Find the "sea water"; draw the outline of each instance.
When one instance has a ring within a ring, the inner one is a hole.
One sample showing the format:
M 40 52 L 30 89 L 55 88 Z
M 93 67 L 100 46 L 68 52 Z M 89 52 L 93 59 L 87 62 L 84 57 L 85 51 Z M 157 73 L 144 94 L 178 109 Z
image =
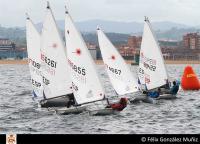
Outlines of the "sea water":
M 158 133 L 165 134 L 172 133 L 170 134 L 183 133 L 181 134 L 190 133 L 195 134 L 200 133 L 200 91 L 184 91 L 180 89 L 176 100 L 161 100 L 156 104 L 141 103 L 128 105 L 122 112 L 116 115 L 104 116 L 89 116 L 88 113 L 84 113 L 76 115 L 73 114 L 69 115 L 59 115 L 40 108 L 36 104 L 32 99 L 32 90 L 28 65 L 0 65 L 0 133 L 6 133 L 13 132 L 19 134 L 72 134 L 99 134 L 103 133 L 110 134 L 108 133 L 121 134 L 154 134 Z M 98 65 L 97 68 L 98 71 L 107 96 L 112 100 L 116 95 L 109 81 L 108 76 L 103 66 Z M 178 79 L 180 81 L 185 65 L 167 65 L 167 70 L 171 80 Z M 200 65 L 192 65 L 195 71 L 200 78 Z M 132 73 L 138 66 L 131 66 Z

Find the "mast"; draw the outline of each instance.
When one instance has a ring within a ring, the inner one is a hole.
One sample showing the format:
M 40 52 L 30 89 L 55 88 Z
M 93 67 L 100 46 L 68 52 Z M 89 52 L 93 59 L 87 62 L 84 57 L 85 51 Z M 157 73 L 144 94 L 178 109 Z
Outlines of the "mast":
M 50 4 L 48 0 L 47 3 L 47 9 L 50 9 Z
M 25 13 L 27 21 L 28 20 L 30 20 L 30 18 L 28 14 L 29 13 Z

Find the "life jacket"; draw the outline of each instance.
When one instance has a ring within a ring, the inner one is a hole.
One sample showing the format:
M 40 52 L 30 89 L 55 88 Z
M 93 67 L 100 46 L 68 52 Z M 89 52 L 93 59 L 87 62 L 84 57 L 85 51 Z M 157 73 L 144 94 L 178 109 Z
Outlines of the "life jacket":
M 127 106 L 125 106 L 119 103 L 115 103 L 117 104 L 111 104 L 111 108 L 114 110 L 121 111 Z
M 122 111 L 127 105 L 127 99 L 125 98 L 121 98 L 119 103 L 115 103 L 110 105 L 110 106 L 113 110 Z

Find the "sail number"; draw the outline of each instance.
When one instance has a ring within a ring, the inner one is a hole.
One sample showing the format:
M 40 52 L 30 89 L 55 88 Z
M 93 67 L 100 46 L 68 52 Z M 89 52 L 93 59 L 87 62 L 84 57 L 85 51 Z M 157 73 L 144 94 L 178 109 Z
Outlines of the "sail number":
M 121 70 L 113 68 L 107 65 L 106 65 L 108 69 L 109 70 L 115 74 L 121 75 L 119 74 L 121 74 Z
M 72 81 L 72 86 L 75 91 L 78 91 L 78 86 L 76 86 Z
M 28 62 L 32 64 L 32 66 L 37 68 L 40 69 L 40 64 L 29 58 Z
M 50 84 L 50 81 L 44 77 L 43 78 L 43 83 L 46 85 Z
M 139 68 L 139 73 L 144 74 L 144 70 L 141 68 Z
M 41 54 L 41 57 L 42 61 L 43 61 L 48 65 L 52 67 L 56 68 L 56 66 L 57 62 L 56 62 L 53 60 L 52 60 L 44 55 L 45 54 Z
M 145 68 L 152 70 L 150 71 L 155 71 L 156 70 L 156 66 L 148 64 L 144 62 L 145 63 L 143 63 Z
M 68 62 L 70 66 L 73 70 L 79 74 L 83 75 L 84 77 L 86 75 L 86 71 L 85 68 L 82 68 L 77 66 L 72 62 L 68 59 Z
M 37 86 L 35 87 L 40 87 L 41 85 L 42 84 L 32 79 L 32 85 Z

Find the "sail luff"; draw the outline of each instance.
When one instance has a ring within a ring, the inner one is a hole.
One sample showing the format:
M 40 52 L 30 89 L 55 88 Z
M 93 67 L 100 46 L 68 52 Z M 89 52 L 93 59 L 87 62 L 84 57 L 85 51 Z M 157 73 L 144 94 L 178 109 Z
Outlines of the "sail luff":
M 42 93 L 43 89 L 42 84 L 41 65 L 40 56 L 40 38 L 41 38 L 40 34 L 35 27 L 35 26 L 30 18 L 26 12 L 27 19 L 26 17 L 26 32 L 27 50 L 28 58 L 30 74 L 31 76 L 31 80 L 33 91 L 33 96 L 36 97 L 42 98 Z

